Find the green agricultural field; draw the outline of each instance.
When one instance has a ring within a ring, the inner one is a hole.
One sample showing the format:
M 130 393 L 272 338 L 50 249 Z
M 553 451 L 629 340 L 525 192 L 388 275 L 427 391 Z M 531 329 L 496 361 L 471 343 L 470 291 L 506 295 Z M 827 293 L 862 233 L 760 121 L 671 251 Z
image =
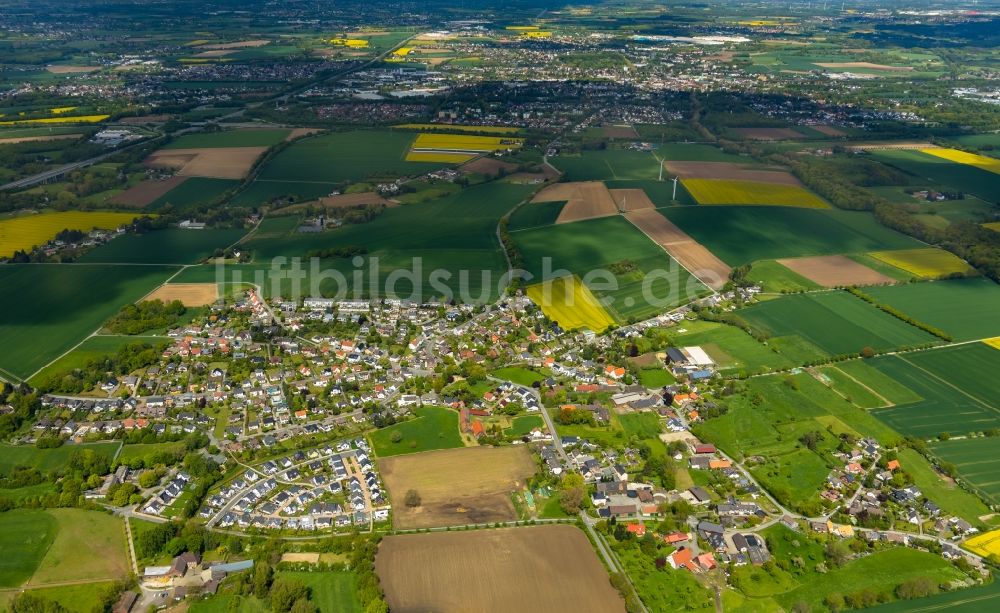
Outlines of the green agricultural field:
M 0 561 L 0 587 L 10 588 L 19 586 L 26 582 L 35 572 L 55 538 L 59 528 L 55 518 L 42 511 L 32 510 L 13 510 L 0 514 L 0 551 L 5 552 Z
M 929 181 L 939 188 L 971 193 L 988 201 L 995 201 L 997 193 L 1000 193 L 1000 174 L 994 173 L 965 164 L 950 161 L 941 157 L 930 155 L 914 150 L 880 150 L 871 152 L 872 158 L 914 175 L 921 182 Z
M 45 510 L 57 521 L 59 528 L 55 538 L 28 584 L 34 586 L 71 581 L 102 581 L 126 578 L 130 570 L 128 561 L 123 520 L 109 513 L 72 508 Z M 81 556 L 80 551 L 86 551 L 89 555 Z
M 714 359 L 719 370 L 725 373 L 736 372 L 761 372 L 791 368 L 795 363 L 786 356 L 756 340 L 741 329 L 725 324 L 702 321 L 685 321 L 681 327 L 668 329 L 672 342 L 679 346 L 700 346 Z M 685 329 L 683 333 L 677 329 Z
M 911 600 L 899 601 L 867 609 L 868 613 L 927 613 L 933 611 L 947 611 L 951 613 L 980 613 L 1000 606 L 1000 582 L 994 581 L 987 585 L 941 593 L 934 596 Z
M 260 172 L 257 181 L 303 182 L 325 183 L 331 185 L 346 181 L 354 182 L 369 178 L 384 178 L 422 174 L 443 167 L 443 164 L 410 162 L 405 161 L 406 154 L 415 137 L 412 132 L 372 130 L 332 133 L 302 139 L 279 153 L 266 163 Z
M 1000 352 L 982 344 L 949 347 L 923 352 L 880 357 L 867 362 L 885 374 L 918 394 L 923 400 L 872 412 L 880 419 L 901 433 L 922 438 L 936 437 L 944 431 L 956 436 L 1000 427 L 1000 400 L 992 380 L 1000 364 Z
M 925 496 L 939 505 L 945 513 L 952 514 L 962 518 L 973 524 L 982 526 L 983 522 L 979 518 L 989 514 L 990 510 L 980 499 L 956 485 L 953 480 L 944 478 L 936 472 L 930 463 L 918 452 L 908 447 L 897 452 L 902 469 L 913 477 L 914 482 Z
M 530 387 L 534 384 L 545 380 L 546 377 L 551 376 L 551 373 L 547 374 L 543 374 L 534 370 L 523 367 L 507 367 L 495 371 L 490 374 L 494 377 L 507 380 L 526 387 Z
M 957 470 L 958 476 L 970 485 L 989 503 L 994 505 L 1000 503 L 1000 484 L 996 477 L 1000 468 L 1000 437 L 954 439 L 934 443 L 929 446 L 932 453 L 943 461 L 952 464 Z
M 881 302 L 889 305 L 909 315 L 917 320 L 945 331 L 957 341 L 975 340 L 1000 336 L 1000 285 L 983 277 L 890 286 L 865 288 L 865 292 Z
M 229 202 L 230 206 L 243 207 L 256 207 L 280 198 L 284 202 L 291 200 L 297 202 L 309 201 L 330 195 L 336 189 L 333 185 L 325 182 L 279 181 L 268 181 L 256 180 L 239 191 Z M 178 187 L 182 188 L 184 184 Z
M 672 260 L 670 256 L 624 218 L 615 216 L 511 233 L 512 237 L 523 257 L 524 267 L 533 277 L 533 281 L 552 279 L 570 272 L 578 275 L 586 282 L 591 281 L 590 286 L 595 295 L 606 302 L 605 308 L 620 321 L 646 318 L 707 292 L 706 288 Z M 603 276 L 587 279 L 588 272 L 604 270 L 610 275 L 612 265 L 624 263 L 628 266 L 619 269 L 613 277 Z M 652 300 L 647 300 L 643 290 L 644 282 Z M 551 266 L 547 271 L 544 264 L 546 258 L 551 258 Z M 648 275 L 660 270 L 662 274 Z
M 119 336 L 94 336 L 86 339 L 82 344 L 45 367 L 30 379 L 29 383 L 34 386 L 38 386 L 54 375 L 59 375 L 73 369 L 82 368 L 91 360 L 99 359 L 116 354 L 120 348 L 130 344 L 145 343 L 154 346 L 170 344 L 170 339 L 165 337 L 133 336 Z
M 459 432 L 458 413 L 450 409 L 437 407 L 424 407 L 413 410 L 416 418 L 374 431 L 370 436 L 375 455 L 382 457 L 440 449 L 462 447 L 463 443 Z M 392 436 L 397 431 L 403 436 L 399 442 L 392 442 Z
M 910 248 L 922 246 L 918 241 L 880 225 L 870 213 L 835 210 L 806 209 L 783 207 L 704 207 L 698 206 L 659 209 L 664 215 L 729 265 L 736 266 L 759 260 L 820 255 L 869 252 L 877 250 Z
M 537 415 L 525 415 L 516 417 L 512 421 L 511 427 L 505 430 L 505 434 L 512 436 L 522 436 L 528 434 L 536 428 L 544 428 L 544 423 L 542 417 Z
M 198 230 L 168 229 L 155 231 L 140 235 L 130 234 L 118 238 L 84 255 L 79 261 L 90 263 L 193 264 L 211 257 L 217 249 L 224 249 L 237 242 L 247 231 L 236 227 L 235 229 L 210 229 Z
M 700 439 L 712 441 L 728 454 L 745 462 L 752 474 L 782 502 L 795 508 L 812 512 L 818 511 L 819 494 L 832 467 L 838 463 L 832 455 L 840 440 L 826 431 L 828 425 L 850 424 L 850 429 L 864 436 L 873 436 L 885 444 L 898 442 L 899 436 L 865 411 L 852 405 L 806 373 L 795 375 L 760 377 L 748 380 L 743 391 L 730 398 L 728 413 L 696 425 L 693 430 Z M 810 432 L 820 433 L 820 439 L 814 450 L 807 449 L 798 439 Z
M 241 183 L 237 180 L 200 177 L 191 177 L 186 180 L 147 206 L 145 210 L 157 211 L 169 205 L 173 211 L 185 211 L 195 209 L 199 206 L 212 203 L 222 197 L 225 192 L 235 188 Z
M 90 583 L 25 590 L 30 594 L 46 601 L 57 603 L 71 613 L 90 613 L 103 607 L 105 595 L 111 592 L 115 584 L 111 582 Z M 4 596 L 0 594 L 0 600 Z
M 356 577 L 354 573 L 349 571 L 299 572 L 283 571 L 276 574 L 279 579 L 283 577 L 302 582 L 310 588 L 310 599 L 316 606 L 320 613 L 361 613 L 362 609 L 357 593 Z
M 564 180 L 569 181 L 612 180 L 657 180 L 659 176 L 659 161 L 652 153 L 628 150 L 586 150 L 577 155 L 561 155 L 550 160 L 554 166 L 564 172 Z
M 513 212 L 509 220 L 508 229 L 512 232 L 516 231 L 554 225 L 566 202 L 545 202 L 543 203 L 531 203 L 523 205 Z
M 712 145 L 692 143 L 675 143 L 662 144 L 655 152 L 656 156 L 665 161 L 693 161 L 738 163 L 743 164 L 752 163 L 754 159 L 744 156 L 729 154 Z
M 70 444 L 51 449 L 39 449 L 33 446 L 21 445 L 17 446 L 7 445 L 0 445 L 0 474 L 8 474 L 14 466 L 27 466 L 36 468 L 42 472 L 62 471 L 67 465 L 70 458 L 74 453 L 88 451 L 112 458 L 120 446 L 120 442 L 111 442 L 89 443 L 76 445 Z
M 738 311 L 737 315 L 754 327 L 773 337 L 799 336 L 830 355 L 841 355 L 859 353 L 867 346 L 880 351 L 936 342 L 936 338 L 921 330 L 885 313 L 845 291 L 832 291 L 791 295 L 755 304 Z
M 919 394 L 888 376 L 878 369 L 870 365 L 868 360 L 852 360 L 836 364 L 835 368 L 851 378 L 859 384 L 875 392 L 890 404 L 897 405 L 918 402 L 923 399 Z
M 17 296 L 18 300 L 6 300 L 0 307 L 0 338 L 4 338 L 4 351 L 0 353 L 0 377 L 27 379 L 36 371 L 71 348 L 97 329 L 123 305 L 140 299 L 178 270 L 164 266 L 56 265 L 12 265 L 0 268 L 0 291 L 7 296 Z
M 804 277 L 773 260 L 763 260 L 753 264 L 750 272 L 747 276 L 747 280 L 761 284 L 765 292 L 791 292 L 821 289 L 820 285 Z
M 891 404 L 875 390 L 860 383 L 835 366 L 820 368 L 818 372 L 833 389 L 855 404 L 862 408 L 868 409 L 885 407 Z
M 176 138 L 161 149 L 217 148 L 230 147 L 269 147 L 285 140 L 292 130 L 283 129 L 242 129 L 200 133 L 186 134 Z
M 454 297 L 480 303 L 497 297 L 501 277 L 508 268 L 495 233 L 499 219 L 530 193 L 532 187 L 493 181 L 435 201 L 388 209 L 368 223 L 350 225 L 320 233 L 270 237 L 253 237 L 244 244 L 260 263 L 255 269 L 269 269 L 273 258 L 280 256 L 306 258 L 310 253 L 340 247 L 364 246 L 367 250 L 362 287 L 352 287 L 352 291 L 382 295 L 386 289 L 384 281 L 394 270 L 411 271 L 418 277 L 420 294 L 416 299 L 439 297 L 449 290 Z M 321 271 L 338 270 L 351 283 L 356 269 L 350 258 L 326 258 L 319 265 Z M 395 283 L 394 294 L 408 298 L 414 290 L 412 281 L 405 277 Z M 330 295 L 336 291 L 337 282 L 329 281 L 320 286 L 321 294 Z M 379 283 L 373 289 L 369 279 L 377 262 Z M 432 283 L 431 272 L 441 270 L 445 275 Z M 302 284 L 303 291 L 311 293 L 310 278 Z M 228 271 L 240 271 L 248 268 L 229 267 Z M 249 269 L 243 280 L 253 278 Z M 183 275 L 174 281 L 182 282 L 187 278 Z M 460 293 L 464 285 L 467 294 Z M 287 280 L 282 288 L 290 287 Z

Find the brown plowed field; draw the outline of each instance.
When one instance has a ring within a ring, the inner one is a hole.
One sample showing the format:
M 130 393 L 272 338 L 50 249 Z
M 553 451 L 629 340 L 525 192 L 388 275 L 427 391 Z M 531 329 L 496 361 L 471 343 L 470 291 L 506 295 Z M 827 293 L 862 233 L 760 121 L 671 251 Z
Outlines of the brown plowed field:
M 832 287 L 856 285 L 871 285 L 891 283 L 897 282 L 890 277 L 841 255 L 780 259 L 776 261 L 792 271 L 825 287 Z
M 320 204 L 328 208 L 338 208 L 362 205 L 377 204 L 392 206 L 391 202 L 387 200 L 377 193 L 373 192 L 363 192 L 361 193 L 347 194 L 325 197 L 319 199 Z
M 584 533 L 576 527 L 567 525 L 553 525 L 503 529 L 388 536 L 381 541 L 374 565 L 392 613 L 468 613 L 473 610 L 479 613 L 617 613 L 625 611 L 624 604 Z
M 80 134 L 64 134 L 60 135 L 54 135 L 34 136 L 20 137 L 0 138 L 0 145 L 11 144 L 15 144 L 27 142 L 38 142 L 73 139 L 77 139 L 83 135 Z
M 654 209 L 644 209 L 627 213 L 625 217 L 652 240 L 661 246 L 680 264 L 706 285 L 716 290 L 725 285 L 731 270 L 729 266 Z
M 146 159 L 146 164 L 155 168 L 165 168 L 177 170 L 179 175 L 230 179 L 239 179 L 244 178 L 256 160 L 266 151 L 268 147 L 225 147 L 221 148 L 202 148 L 161 150 L 153 153 Z
M 672 161 L 667 161 L 664 165 L 670 173 L 682 179 L 718 179 L 751 181 L 775 184 L 801 186 L 800 182 L 790 173 L 784 170 L 775 170 L 755 168 L 740 164 L 724 162 Z
M 227 43 L 209 44 L 204 44 L 197 47 L 198 49 L 217 50 L 223 50 L 240 49 L 260 47 L 269 43 L 269 40 L 261 39 L 254 39 L 256 40 L 251 40 Z
M 193 307 L 199 307 L 213 304 L 219 296 L 217 283 L 168 283 L 161 286 L 143 298 L 142 301 L 159 300 L 167 303 L 178 299 L 184 306 Z
M 517 169 L 516 165 L 492 158 L 488 157 L 479 157 L 461 166 L 459 170 L 466 173 L 476 173 L 488 176 L 498 176 L 502 170 L 509 173 Z
M 770 141 L 796 139 L 801 139 L 806 137 L 802 134 L 790 128 L 733 128 L 733 131 L 749 139 L 756 140 Z
M 808 126 L 815 130 L 823 134 L 834 137 L 846 136 L 846 132 L 840 129 L 833 126 L 825 125 L 812 125 Z
M 605 124 L 602 128 L 603 137 L 612 138 L 635 139 L 639 136 L 631 125 L 617 125 Z
M 610 192 L 619 210 L 623 212 L 655 208 L 654 204 L 643 189 L 611 189 Z
M 147 206 L 185 181 L 189 177 L 179 176 L 174 176 L 164 180 L 145 180 L 133 186 L 127 190 L 113 197 L 110 203 L 141 208 Z
M 555 223 L 557 224 L 566 223 L 594 218 L 614 215 L 618 213 L 618 208 L 611 194 L 603 182 L 597 181 L 583 182 L 557 183 L 544 188 L 533 198 L 532 202 L 542 202 L 567 201 Z
M 912 71 L 914 67 L 904 66 L 906 67 L 896 66 L 884 65 L 867 62 L 828 62 L 824 63 L 816 63 L 817 66 L 834 69 L 840 69 L 844 68 L 848 69 L 855 68 L 886 71 L 895 71 L 899 72 Z
M 481 447 L 462 448 L 390 457 L 379 460 L 379 469 L 390 494 L 394 515 L 394 527 L 399 529 L 436 527 L 517 520 L 516 512 L 510 497 L 511 492 L 519 490 L 536 469 L 528 450 L 524 446 L 495 448 Z M 403 501 L 408 490 L 416 490 L 421 498 L 421 506 L 414 508 L 407 507 Z

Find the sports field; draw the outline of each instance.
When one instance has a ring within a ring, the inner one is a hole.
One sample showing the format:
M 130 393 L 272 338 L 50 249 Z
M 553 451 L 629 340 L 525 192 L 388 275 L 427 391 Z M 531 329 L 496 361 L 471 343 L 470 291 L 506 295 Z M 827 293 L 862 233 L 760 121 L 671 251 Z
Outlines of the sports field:
M 0 307 L 0 338 L 4 338 L 4 349 L 0 354 L 0 377 L 6 372 L 20 378 L 25 378 L 84 339 L 87 335 L 97 330 L 106 319 L 117 312 L 122 305 L 136 301 L 162 283 L 178 270 L 172 267 L 86 264 L 74 265 L 55 264 L 51 265 L 12 265 L 0 268 L 0 288 L 5 296 L 18 296 L 18 300 L 6 300 Z
M 929 279 L 941 278 L 953 274 L 965 274 L 974 273 L 974 269 L 969 264 L 950 252 L 937 248 L 928 247 L 903 250 L 871 252 L 869 255 L 887 264 L 894 266 L 919 277 Z
M 600 333 L 615 323 L 613 318 L 606 312 L 592 292 L 575 276 L 568 276 L 529 286 L 526 293 L 542 310 L 549 319 L 557 322 L 564 330 L 573 330 L 584 328 Z
M 935 437 L 944 432 L 957 435 L 979 432 L 1000 426 L 1000 394 L 992 383 L 992 375 L 1000 366 L 1000 352 L 980 342 L 922 352 L 880 357 L 865 362 L 920 396 L 922 400 L 873 411 L 876 416 L 901 433 L 922 438 Z
M 481 447 L 452 449 L 391 457 L 379 460 L 379 470 L 389 492 L 394 511 L 393 526 L 398 529 L 421 528 L 516 520 L 517 516 L 510 494 L 523 488 L 536 469 L 530 453 L 525 446 L 492 447 Z M 404 502 L 406 492 L 414 489 L 421 497 L 420 507 L 407 507 Z
M 791 295 L 759 303 L 738 311 L 737 314 L 757 329 L 765 331 L 772 337 L 799 336 L 831 355 L 858 354 L 866 345 L 880 351 L 935 342 L 934 337 L 887 314 L 844 291 L 827 292 Z
M 684 187 L 700 205 L 744 205 L 781 206 L 824 209 L 830 207 L 827 203 L 802 187 L 760 182 L 736 180 L 692 178 L 680 181 Z
M 79 261 L 90 263 L 134 263 L 157 264 L 193 264 L 212 256 L 216 249 L 224 249 L 237 242 L 247 231 L 240 228 L 189 230 L 172 228 L 149 232 L 141 235 L 129 234 L 119 237 L 104 245 L 85 254 Z
M 385 457 L 418 452 L 462 447 L 463 443 L 459 432 L 458 413 L 451 409 L 439 407 L 422 407 L 414 410 L 414 418 L 374 431 L 370 436 L 375 456 Z M 402 434 L 399 442 L 392 442 L 394 432 Z
M 78 211 L 68 211 L 0 217 L 0 257 L 9 257 L 19 250 L 28 251 L 53 239 L 61 230 L 72 229 L 87 232 L 94 229 L 112 229 L 131 223 L 138 215 L 130 213 L 90 212 Z
M 984 278 L 969 278 L 881 287 L 866 288 L 865 292 L 876 299 L 905 313 L 917 320 L 945 331 L 957 341 L 975 340 L 1000 336 L 1000 285 Z
M 928 446 L 932 453 L 946 462 L 953 464 L 957 469 L 959 477 L 967 482 L 991 504 L 1000 504 L 1000 480 L 996 479 L 1000 471 L 1000 437 L 979 437 L 935 442 Z
M 477 612 L 496 613 L 518 610 L 547 611 L 572 611 L 580 613 L 601 613 L 624 612 L 624 604 L 614 588 L 584 532 L 574 526 L 559 525 L 503 529 L 388 536 L 381 543 L 374 564 L 391 611 L 403 612 L 434 611 L 440 613 L 457 613 L 468 611 L 469 603 L 475 602 Z
M 1000 174 L 1000 160 L 989 157 L 954 149 L 944 148 L 929 148 L 925 149 L 920 149 L 922 153 L 942 158 L 954 162 L 971 166 L 994 173 Z
M 664 208 L 660 211 L 689 235 L 732 267 L 759 260 L 806 256 L 857 253 L 888 249 L 902 249 L 923 246 L 920 242 L 880 225 L 870 213 L 834 210 L 806 209 L 794 207 L 766 207 L 754 206 L 732 207 L 697 206 Z

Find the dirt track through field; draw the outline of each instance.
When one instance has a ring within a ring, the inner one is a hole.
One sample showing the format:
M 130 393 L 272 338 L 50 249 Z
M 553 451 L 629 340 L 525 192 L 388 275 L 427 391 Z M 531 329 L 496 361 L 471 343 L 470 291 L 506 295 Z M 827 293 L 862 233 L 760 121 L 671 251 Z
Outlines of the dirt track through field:
M 610 192 L 603 182 L 597 181 L 580 182 L 556 183 L 545 188 L 532 199 L 532 203 L 546 202 L 567 201 L 556 221 L 556 224 L 568 223 L 583 220 L 614 215 L 618 213 L 618 207 Z
M 625 217 L 652 240 L 662 247 L 679 263 L 707 286 L 717 290 L 721 289 L 728 279 L 731 268 L 705 247 L 696 241 L 654 209 L 644 209 L 625 213 Z
M 145 180 L 133 186 L 124 192 L 113 197 L 111 203 L 141 208 L 146 207 L 185 181 L 189 177 L 179 176 L 174 176 L 163 180 Z
M 374 564 L 390 609 L 395 613 L 467 613 L 473 610 L 479 613 L 613 613 L 625 611 L 623 603 L 583 532 L 574 526 L 555 525 L 503 529 L 388 536 L 382 540 Z
M 855 285 L 871 285 L 892 283 L 896 281 L 890 277 L 841 255 L 825 256 L 779 259 L 778 263 L 798 274 L 825 287 L 833 287 Z
M 534 471 L 535 467 L 525 447 L 505 447 L 495 448 L 475 447 L 454 449 L 390 457 L 379 460 L 379 468 L 390 494 L 394 512 L 394 527 L 400 529 L 433 527 L 513 520 L 518 519 L 509 494 L 521 488 Z M 421 498 L 421 506 L 408 508 L 403 501 L 408 490 L 416 490 Z
M 176 170 L 178 175 L 215 178 L 238 179 L 245 177 L 256 160 L 266 151 L 268 147 L 223 147 L 219 148 L 199 148 L 162 150 L 152 153 L 145 163 L 153 168 L 166 168 Z
M 751 181 L 774 184 L 797 186 L 801 186 L 800 182 L 790 173 L 784 170 L 776 170 L 755 168 L 745 165 L 726 162 L 668 161 L 664 165 L 670 173 L 682 179 L 714 179 Z

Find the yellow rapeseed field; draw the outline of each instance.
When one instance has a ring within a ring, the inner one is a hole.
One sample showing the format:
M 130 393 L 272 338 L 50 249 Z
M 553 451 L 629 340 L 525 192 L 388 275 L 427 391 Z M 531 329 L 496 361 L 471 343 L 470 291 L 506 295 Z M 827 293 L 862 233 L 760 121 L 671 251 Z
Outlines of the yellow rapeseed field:
M 994 530 L 974 537 L 965 542 L 964 546 L 967 550 L 985 557 L 989 557 L 992 555 L 1000 555 L 1000 530 Z
M 527 290 L 527 296 L 540 307 L 547 317 L 556 322 L 564 329 L 569 330 L 586 328 L 598 333 L 602 332 L 615 323 L 591 291 L 575 275 L 552 280 L 529 286 Z
M 427 150 L 435 150 L 449 152 L 462 152 L 479 153 L 490 152 L 510 148 L 516 148 L 522 145 L 523 139 L 507 137 L 478 136 L 459 134 L 419 134 L 411 147 L 414 151 Z
M 408 55 L 413 49 L 413 47 L 401 47 L 393 52 L 393 55 L 399 57 L 404 57 Z
M 10 257 L 18 250 L 27 250 L 45 243 L 55 237 L 60 230 L 69 229 L 89 231 L 95 228 L 106 229 L 113 229 L 129 223 L 138 216 L 132 213 L 90 212 L 76 211 L 16 216 L 0 219 L 0 257 Z
M 983 224 L 985 228 L 1000 232 L 1000 222 L 993 222 L 989 223 Z
M 989 157 L 953 149 L 943 148 L 926 148 L 919 150 L 923 153 L 941 158 L 958 163 L 973 166 L 993 173 L 1000 174 L 1000 160 Z
M 937 278 L 956 273 L 967 273 L 973 270 L 971 266 L 955 255 L 942 249 L 929 247 L 912 249 L 874 252 L 868 254 L 881 261 L 923 278 Z
M 0 125 L 29 124 L 47 124 L 70 123 L 95 123 L 103 121 L 111 115 L 102 115 L 72 116 L 63 116 L 47 118 L 7 121 L 0 122 Z
M 366 39 L 339 38 L 329 39 L 329 43 L 336 46 L 342 46 L 350 48 L 367 48 L 370 42 Z
M 79 107 L 73 106 L 69 106 L 67 107 L 58 107 L 49 109 L 49 112 L 56 114 L 63 114 L 77 109 Z
M 694 179 L 682 179 L 681 182 L 694 199 L 701 205 L 754 205 L 787 206 L 806 208 L 830 208 L 827 203 L 814 194 L 798 186 L 740 180 L 692 178 Z

